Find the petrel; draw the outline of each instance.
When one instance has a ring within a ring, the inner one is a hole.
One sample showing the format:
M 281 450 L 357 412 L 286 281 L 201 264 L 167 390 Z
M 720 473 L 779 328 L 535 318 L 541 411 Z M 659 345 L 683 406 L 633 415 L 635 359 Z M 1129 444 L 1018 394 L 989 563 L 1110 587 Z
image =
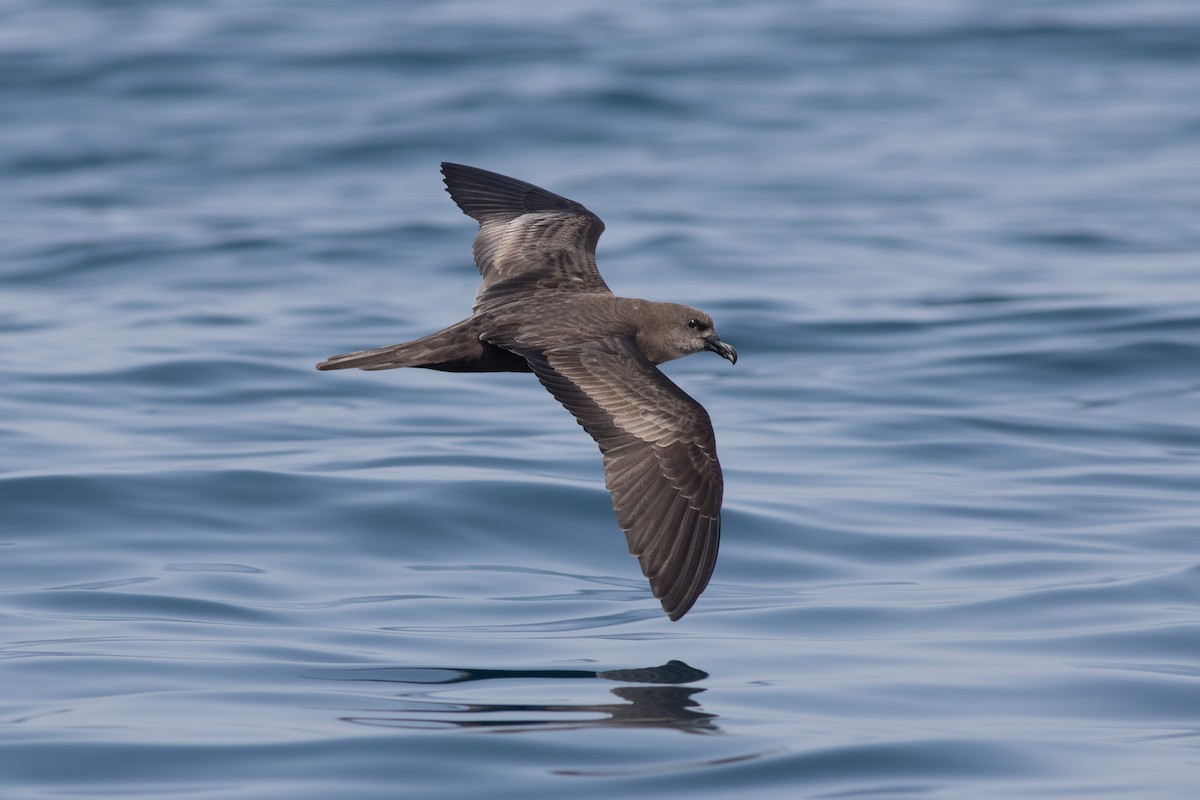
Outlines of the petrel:
M 525 182 L 474 167 L 444 162 L 441 166 L 447 190 L 461 210 L 481 225 L 471 248 L 482 279 L 471 317 L 411 342 L 333 356 L 317 365 L 319 370 L 415 367 L 455 372 L 532 372 L 599 445 L 618 522 L 654 593 L 673 622 L 685 615 L 708 584 L 718 553 L 723 483 L 712 426 L 706 410 L 655 367 L 659 364 L 706 349 L 736 364 L 737 351 L 719 338 L 708 313 L 683 305 L 614 296 L 598 271 L 594 252 L 605 224 L 581 204 Z

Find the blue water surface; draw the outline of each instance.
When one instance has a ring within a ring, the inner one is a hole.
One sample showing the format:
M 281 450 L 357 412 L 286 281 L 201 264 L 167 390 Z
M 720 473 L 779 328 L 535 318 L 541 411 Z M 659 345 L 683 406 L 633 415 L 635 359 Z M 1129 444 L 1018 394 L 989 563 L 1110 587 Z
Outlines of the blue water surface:
M 4 798 L 947 798 L 1194 798 L 1200 774 L 1200 7 L 1186 0 L 742 2 L 310 2 L 10 0 L 0 3 L 0 773 Z M 478 281 L 468 250 L 475 227 L 442 192 L 437 162 L 460 161 L 524 178 L 583 202 L 607 221 L 599 263 L 615 292 L 703 307 L 742 356 L 736 367 L 704 353 L 664 368 L 711 412 L 726 476 L 725 540 L 713 582 L 688 617 L 667 622 L 616 527 L 594 443 L 530 375 L 315 372 L 324 356 L 417 337 L 467 315 Z

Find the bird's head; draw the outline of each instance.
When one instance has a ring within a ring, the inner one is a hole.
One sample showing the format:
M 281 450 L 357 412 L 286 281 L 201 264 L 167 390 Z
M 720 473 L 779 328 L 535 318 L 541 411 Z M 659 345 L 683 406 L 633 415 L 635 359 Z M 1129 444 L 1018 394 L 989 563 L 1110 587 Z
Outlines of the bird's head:
M 735 364 L 738 356 L 735 348 L 719 339 L 710 315 L 697 309 L 670 303 L 655 303 L 654 313 L 648 315 L 649 323 L 642 326 L 637 337 L 639 349 L 654 363 L 658 364 L 704 350 L 714 352 Z

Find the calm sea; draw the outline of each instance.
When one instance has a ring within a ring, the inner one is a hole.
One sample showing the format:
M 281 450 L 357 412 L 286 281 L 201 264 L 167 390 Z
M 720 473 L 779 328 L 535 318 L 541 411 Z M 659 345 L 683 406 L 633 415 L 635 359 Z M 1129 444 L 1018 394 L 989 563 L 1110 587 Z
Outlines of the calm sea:
M 1200 6 L 1189 0 L 1046 0 L 531 2 L 0 0 L 0 793 L 6 798 L 726 798 L 1195 798 L 1200 777 Z M 687 618 L 667 622 L 615 527 L 595 445 L 531 376 L 315 372 L 326 355 L 411 339 L 466 316 L 479 280 L 468 252 L 475 227 L 442 192 L 438 161 L 461 161 L 526 179 L 583 202 L 607 221 L 600 266 L 617 293 L 703 307 L 742 356 L 736 367 L 705 354 L 666 367 L 712 413 L 727 481 L 723 551 L 711 586 Z

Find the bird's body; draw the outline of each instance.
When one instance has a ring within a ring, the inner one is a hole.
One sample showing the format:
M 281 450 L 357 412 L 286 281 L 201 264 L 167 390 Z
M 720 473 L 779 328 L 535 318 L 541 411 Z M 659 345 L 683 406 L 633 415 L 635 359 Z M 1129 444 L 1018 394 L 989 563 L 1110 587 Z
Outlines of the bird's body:
M 708 349 L 735 363 L 736 352 L 716 336 L 710 317 L 688 306 L 613 296 L 595 265 L 595 247 L 604 224 L 582 205 L 524 182 L 472 167 L 442 164 L 448 190 L 462 210 L 481 224 L 472 249 L 483 280 L 471 317 L 415 341 L 331 357 L 317 369 L 420 367 L 457 372 L 531 371 L 593 437 L 604 456 L 606 480 L 621 527 L 654 592 L 673 621 L 688 611 L 707 584 L 717 557 L 723 484 L 709 414 L 656 368 L 656 364 Z

